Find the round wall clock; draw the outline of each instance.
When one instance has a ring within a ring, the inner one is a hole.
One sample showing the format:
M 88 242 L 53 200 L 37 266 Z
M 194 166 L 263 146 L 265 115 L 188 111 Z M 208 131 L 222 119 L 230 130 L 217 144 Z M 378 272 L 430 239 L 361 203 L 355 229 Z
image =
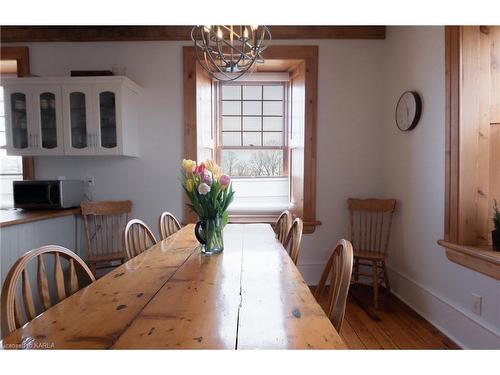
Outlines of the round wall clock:
M 422 102 L 420 97 L 418 93 L 413 91 L 405 91 L 401 96 L 398 101 L 396 108 L 395 118 L 398 128 L 402 131 L 409 131 L 413 129 L 417 124 L 420 118 L 421 113 L 422 109 Z

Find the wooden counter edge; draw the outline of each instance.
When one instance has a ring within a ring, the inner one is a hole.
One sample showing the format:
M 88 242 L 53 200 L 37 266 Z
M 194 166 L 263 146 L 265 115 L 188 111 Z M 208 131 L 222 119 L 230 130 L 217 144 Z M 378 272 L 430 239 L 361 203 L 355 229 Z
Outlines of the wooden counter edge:
M 22 210 L 2 211 L 0 217 L 0 228 L 39 221 L 55 218 L 73 215 L 77 215 L 81 213 L 80 208 L 69 208 L 71 209 L 49 210 L 34 210 L 30 211 Z

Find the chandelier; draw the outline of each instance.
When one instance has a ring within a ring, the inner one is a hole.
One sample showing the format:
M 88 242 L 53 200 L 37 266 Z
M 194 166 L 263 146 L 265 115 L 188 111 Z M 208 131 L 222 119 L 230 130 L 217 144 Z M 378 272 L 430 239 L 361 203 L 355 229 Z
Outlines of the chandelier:
M 257 62 L 262 60 L 261 54 L 267 46 L 271 39 L 271 34 L 268 27 L 264 26 L 244 26 L 222 25 L 215 26 L 211 25 L 202 25 L 193 27 L 191 31 L 191 38 L 194 42 L 196 54 L 196 58 L 200 65 L 213 77 L 219 80 L 226 81 L 233 81 L 254 70 Z

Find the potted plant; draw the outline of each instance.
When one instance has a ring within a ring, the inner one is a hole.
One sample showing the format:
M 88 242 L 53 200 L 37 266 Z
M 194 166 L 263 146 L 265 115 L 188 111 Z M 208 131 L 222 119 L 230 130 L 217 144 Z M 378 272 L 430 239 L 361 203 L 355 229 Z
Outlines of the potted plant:
M 494 200 L 494 208 L 493 206 L 494 212 L 493 218 L 494 228 L 495 228 L 492 232 L 492 244 L 494 249 L 500 251 L 500 211 L 496 200 Z
M 222 169 L 212 160 L 210 159 L 197 165 L 195 161 L 183 159 L 182 163 L 183 177 L 182 185 L 190 201 L 188 207 L 198 215 L 199 219 L 195 227 L 195 235 L 197 239 L 201 244 L 201 251 L 205 254 L 214 254 L 223 251 L 223 238 L 222 231 L 228 220 L 228 216 L 227 209 L 232 201 L 234 196 L 230 177 L 222 173 Z

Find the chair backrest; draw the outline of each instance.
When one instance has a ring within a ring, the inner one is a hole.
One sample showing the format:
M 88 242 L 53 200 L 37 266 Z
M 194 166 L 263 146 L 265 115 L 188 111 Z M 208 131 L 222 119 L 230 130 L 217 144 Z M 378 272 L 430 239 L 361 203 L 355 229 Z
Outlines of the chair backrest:
M 163 212 L 159 219 L 159 231 L 161 239 L 165 239 L 176 232 L 181 229 L 181 225 L 172 213 L 168 212 Z
M 84 226 L 88 249 L 89 257 L 103 255 L 113 253 L 119 253 L 124 251 L 122 241 L 123 232 L 130 216 L 132 205 L 132 201 L 97 201 L 93 202 L 81 202 L 81 209 L 84 222 Z
M 124 240 L 127 257 L 129 259 L 131 259 L 153 246 L 157 241 L 154 235 L 150 229 L 143 221 L 136 219 L 132 219 L 127 223 L 124 234 Z
M 1 296 L 1 309 L 2 333 L 6 335 L 33 319 L 53 305 L 53 299 L 57 303 L 79 290 L 80 286 L 78 275 L 88 284 L 96 280 L 87 265 L 73 252 L 63 247 L 55 245 L 48 245 L 29 251 L 16 261 L 9 271 L 4 283 Z M 53 268 L 51 262 L 49 269 L 53 269 L 55 292 L 50 293 L 45 260 L 52 254 L 54 258 Z M 34 268 L 34 264 L 29 262 L 37 258 L 37 293 L 34 298 L 30 282 L 29 268 Z M 21 291 L 18 289 L 19 279 L 22 279 Z
M 353 257 L 353 252 L 352 243 L 342 238 L 336 245 L 325 267 L 315 292 L 315 297 L 319 303 L 327 280 L 330 275 L 330 287 L 326 306 L 324 306 L 325 312 L 338 332 L 340 332 L 343 320 L 348 292 L 352 273 Z
M 276 234 L 277 239 L 284 245 L 287 237 L 292 220 L 292 216 L 290 212 L 287 210 L 283 212 L 282 212 L 274 225 L 274 230 Z
M 296 218 L 291 225 L 285 240 L 284 246 L 291 258 L 295 265 L 297 264 L 300 251 L 301 240 L 302 236 L 303 228 L 303 222 L 301 218 Z
M 396 199 L 356 199 L 348 198 L 348 208 L 350 212 L 350 219 L 351 241 L 354 249 L 386 255 L 390 237 L 393 216 L 396 205 Z

